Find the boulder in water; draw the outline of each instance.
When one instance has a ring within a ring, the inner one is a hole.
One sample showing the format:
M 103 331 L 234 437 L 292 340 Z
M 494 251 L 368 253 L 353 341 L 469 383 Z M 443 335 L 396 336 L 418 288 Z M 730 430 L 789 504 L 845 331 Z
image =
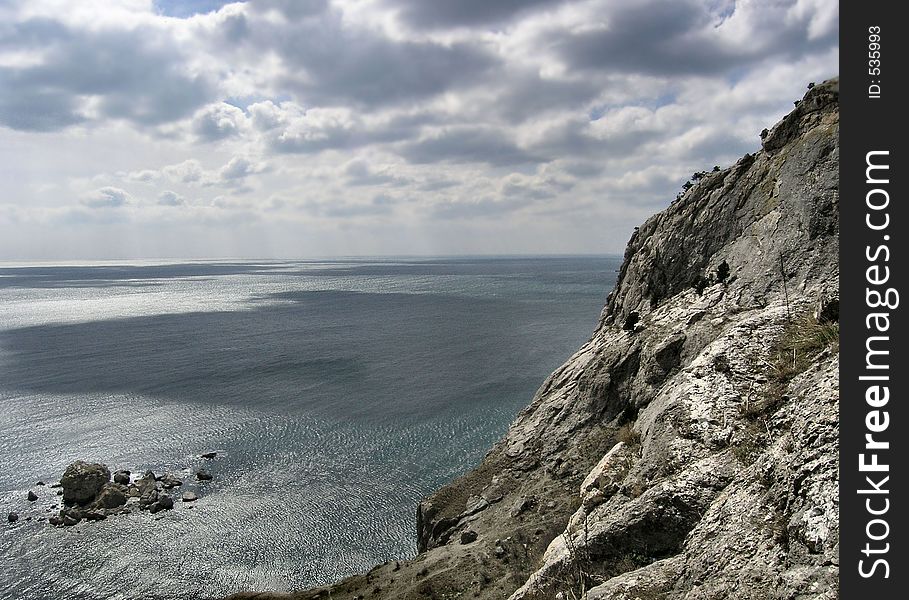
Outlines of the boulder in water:
M 158 501 L 159 497 L 158 490 L 154 488 L 150 488 L 143 492 L 142 493 L 139 500 L 140 507 L 148 507 L 154 504 Z
M 130 480 L 131 472 L 127 470 L 120 470 L 115 472 L 113 476 L 113 482 L 123 485 L 130 485 Z
M 99 463 L 89 463 L 82 461 L 76 461 L 68 466 L 60 482 L 62 486 L 64 501 L 85 504 L 92 501 L 98 494 L 103 486 L 110 481 L 111 474 L 109 469 L 104 465 Z
M 118 483 L 109 483 L 104 484 L 94 503 L 95 508 L 112 509 L 124 505 L 128 499 L 128 489 L 124 486 Z
M 198 471 L 196 474 L 198 480 L 203 481 L 207 481 L 212 479 L 212 475 L 207 471 L 203 469 L 203 470 Z
M 165 474 L 160 480 L 164 488 L 169 489 L 181 486 L 183 482 L 172 474 Z
M 151 490 L 157 490 L 157 483 L 154 474 L 148 470 L 143 477 L 135 481 L 135 485 L 138 489 L 141 496 Z
M 169 496 L 161 495 L 156 502 L 149 507 L 149 512 L 156 513 L 162 510 L 169 510 L 173 508 L 174 504 L 173 499 Z
M 30 490 L 28 493 L 27 497 L 28 501 L 33 502 L 38 500 L 38 496 L 32 491 Z

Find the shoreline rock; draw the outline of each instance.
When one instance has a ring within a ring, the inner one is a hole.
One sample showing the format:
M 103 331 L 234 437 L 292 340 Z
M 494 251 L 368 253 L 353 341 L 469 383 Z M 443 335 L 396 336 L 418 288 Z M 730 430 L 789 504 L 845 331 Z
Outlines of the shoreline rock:
M 47 520 L 50 525 L 58 527 L 71 527 L 83 521 L 95 522 L 105 520 L 108 516 L 132 514 L 127 505 L 131 501 L 135 502 L 140 510 L 153 514 L 174 509 L 175 500 L 167 492 L 184 484 L 173 472 L 157 475 L 151 470 L 145 471 L 142 476 L 132 481 L 132 472 L 124 469 L 114 472 L 113 476 L 106 465 L 78 460 L 68 466 L 59 483 L 49 487 L 60 488 L 56 493 L 63 496 L 63 507 Z M 188 505 L 199 498 L 195 492 L 187 491 L 182 494 L 181 500 Z M 196 476 L 201 480 L 212 480 L 212 475 L 201 469 Z M 20 516 L 12 511 L 8 516 L 9 524 L 18 521 Z M 36 502 L 39 498 L 31 489 L 26 498 L 31 502 Z M 58 505 L 54 504 L 45 510 L 49 512 L 57 509 Z
M 90 502 L 97 496 L 104 484 L 110 481 L 111 474 L 107 466 L 99 463 L 89 463 L 80 460 L 69 465 L 61 478 L 60 483 L 63 489 L 63 502 L 82 504 L 86 504 Z

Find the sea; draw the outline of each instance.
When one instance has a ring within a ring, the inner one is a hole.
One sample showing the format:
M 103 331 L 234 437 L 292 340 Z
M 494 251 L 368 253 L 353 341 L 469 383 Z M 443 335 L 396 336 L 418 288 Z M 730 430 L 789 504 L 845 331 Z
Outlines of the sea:
M 419 500 L 476 465 L 541 385 L 592 333 L 621 261 L 617 256 L 370 258 L 294 261 L 144 261 L 0 266 L 0 599 L 212 599 L 237 591 L 290 591 L 330 582 L 387 561 L 415 555 L 415 509 Z M 54 484 L 70 462 L 79 459 L 106 463 L 111 469 L 176 474 L 200 499 L 154 515 L 140 511 L 59 529 L 46 522 L 60 507 Z M 213 480 L 198 483 L 193 474 L 202 467 L 211 472 Z M 9 511 L 19 514 L 17 523 L 6 523 Z M 33 503 L 25 498 L 30 489 L 40 497 Z M 200 454 L 217 451 L 215 459 L 201 459 Z

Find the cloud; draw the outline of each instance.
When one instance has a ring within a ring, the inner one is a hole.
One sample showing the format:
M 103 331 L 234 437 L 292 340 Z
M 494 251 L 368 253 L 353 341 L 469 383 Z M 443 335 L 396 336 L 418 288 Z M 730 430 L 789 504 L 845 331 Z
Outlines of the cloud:
M 223 102 L 207 105 L 193 116 L 192 131 L 203 141 L 216 141 L 235 136 L 241 134 L 246 127 L 247 119 L 246 115 L 242 109 Z
M 183 18 L 189 17 L 198 14 L 205 14 L 219 9 L 223 6 L 236 0 L 154 0 L 155 8 L 165 15 L 174 17 Z
M 232 183 L 246 178 L 251 175 L 264 172 L 267 168 L 267 165 L 253 161 L 245 157 L 235 156 L 218 171 L 217 182 L 224 183 Z
M 357 159 L 347 164 L 344 169 L 347 185 L 352 186 L 364 186 L 387 185 L 399 186 L 408 184 L 408 179 L 391 173 L 386 170 L 379 172 L 372 170 L 367 162 L 361 159 Z
M 431 218 L 445 220 L 472 219 L 498 217 L 520 210 L 532 204 L 534 200 L 527 198 L 512 198 L 499 200 L 487 197 L 474 200 L 454 201 L 448 200 L 437 203 L 430 210 Z
M 386 216 L 392 214 L 398 200 L 385 194 L 379 194 L 367 201 L 354 201 L 337 198 L 325 201 L 307 200 L 298 205 L 300 209 L 311 215 L 327 219 L 341 219 L 345 220 L 362 217 Z
M 204 171 L 199 161 L 195 159 L 188 159 L 183 162 L 163 167 L 162 171 L 163 175 L 173 182 L 177 182 L 189 184 L 201 181 L 204 175 Z
M 221 209 L 228 210 L 246 210 L 251 208 L 249 202 L 233 197 L 229 197 L 220 195 L 214 198 L 211 202 L 211 206 Z
M 0 124 L 15 130 L 44 132 L 57 130 L 81 123 L 87 119 L 80 112 L 80 105 L 76 97 L 53 90 L 43 89 L 23 83 L 24 76 L 20 71 L 0 68 Z M 12 92 L 19 89 L 17 93 Z
M 262 133 L 267 147 L 272 151 L 280 153 L 314 153 L 329 149 L 351 147 L 359 144 L 355 141 L 361 121 L 347 108 L 317 108 L 306 110 L 294 103 L 283 103 L 279 105 L 269 101 L 249 106 L 254 126 Z
M 141 169 L 143 170 L 133 171 L 128 173 L 126 178 L 130 181 L 145 183 L 153 183 L 157 181 L 161 178 L 161 173 L 155 170 L 149 169 Z
M 806 51 L 834 47 L 837 41 L 835 9 L 798 1 L 794 7 L 791 2 L 741 3 L 733 6 L 730 13 L 724 6 L 692 0 L 684 0 L 668 3 L 657 0 L 644 0 L 632 3 L 598 3 L 601 26 L 586 27 L 568 34 L 562 30 L 552 29 L 538 41 L 555 50 L 558 57 L 572 69 L 619 72 L 660 76 L 715 75 L 780 56 L 796 57 Z
M 185 205 L 187 203 L 185 198 L 173 191 L 167 190 L 159 194 L 157 200 L 157 205 L 173 207 Z
M 401 19 L 414 29 L 429 28 L 449 28 L 463 26 L 474 26 L 487 27 L 502 23 L 539 8 L 559 4 L 561 0 L 497 0 L 493 2 L 486 0 L 461 0 L 454 2 L 446 2 L 418 0 L 392 0 L 385 3 L 389 8 L 396 9 Z
M 294 93 L 307 104 L 326 105 L 352 105 L 360 107 L 376 107 L 418 102 L 464 85 L 479 83 L 487 73 L 499 64 L 497 57 L 481 44 L 456 42 L 444 43 L 428 40 L 392 39 L 369 27 L 353 25 L 337 10 L 329 10 L 314 18 L 295 23 L 291 26 L 262 19 L 257 20 L 246 43 L 259 52 L 272 52 L 282 60 L 275 82 L 280 88 Z
M 40 62 L 23 66 L 0 67 L 0 124 L 19 130 L 52 131 L 90 120 L 124 119 L 143 126 L 167 123 L 190 114 L 211 96 L 213 89 L 206 77 L 185 69 L 186 60 L 166 31 L 147 29 L 140 32 L 121 29 L 96 29 L 78 28 L 44 18 L 34 18 L 10 25 L 5 42 L 26 49 L 41 50 L 43 58 Z
M 412 163 L 423 164 L 441 162 L 464 163 L 484 163 L 494 166 L 507 166 L 547 162 L 548 158 L 525 151 L 509 140 L 507 132 L 489 127 L 464 126 L 444 129 L 419 140 L 407 143 L 401 147 L 400 154 Z
M 838 5 L 820 0 L 681 0 L 677 2 L 593 0 L 521 0 L 441 2 L 390 0 L 121 1 L 8 0 L 0 5 L 0 139 L 6 171 L 4 222 L 53 223 L 72 235 L 20 236 L 15 255 L 56 247 L 53 240 L 74 239 L 129 222 L 131 230 L 165 231 L 184 222 L 192 231 L 192 245 L 171 233 L 167 251 L 192 250 L 233 237 L 230 228 L 246 221 L 298 231 L 317 221 L 320 235 L 293 235 L 271 249 L 278 254 L 380 252 L 413 247 L 434 252 L 525 250 L 620 251 L 633 225 L 671 200 L 691 172 L 729 163 L 759 145 L 757 133 L 787 112 L 808 83 L 837 74 Z
M 296 21 L 308 17 L 319 15 L 325 12 L 329 6 L 328 0 L 255 0 L 249 4 L 252 10 L 259 13 L 275 12 L 281 15 L 289 21 Z
M 415 137 L 423 126 L 438 122 L 439 118 L 433 115 L 402 113 L 380 113 L 366 117 L 347 107 L 330 107 L 306 109 L 296 103 L 287 101 L 278 104 L 271 101 L 264 101 L 249 105 L 248 110 L 253 128 L 260 134 L 260 141 L 267 152 L 278 154 L 314 154 L 331 150 L 351 150 L 375 144 L 387 144 Z
M 80 203 L 86 207 L 94 209 L 115 208 L 124 206 L 131 202 L 131 197 L 129 193 L 122 189 L 110 186 L 106 186 L 83 195 L 80 199 Z

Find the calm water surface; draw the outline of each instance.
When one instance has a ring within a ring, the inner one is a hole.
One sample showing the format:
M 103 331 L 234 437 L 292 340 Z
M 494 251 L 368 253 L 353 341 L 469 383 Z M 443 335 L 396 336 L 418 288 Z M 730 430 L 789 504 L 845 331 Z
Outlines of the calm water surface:
M 145 263 L 78 266 L 0 266 L 0 525 L 0 598 L 194 598 L 218 596 L 240 590 L 291 590 L 332 581 L 386 560 L 414 555 L 414 508 L 419 499 L 476 464 L 548 374 L 588 338 L 615 279 L 618 257 L 553 258 Z M 138 513 L 58 530 L 38 521 L 58 499 L 53 489 L 33 485 L 39 480 L 55 482 L 69 462 L 80 458 L 104 462 L 113 469 L 169 471 L 181 474 L 200 497 L 191 510 L 181 504 L 159 515 Z M 189 476 L 205 462 L 215 480 L 197 485 Z M 17 525 L 4 523 L 9 510 L 21 514 Z M 213 462 L 197 458 L 207 450 L 219 451 Z M 37 503 L 24 500 L 29 488 L 40 495 Z

